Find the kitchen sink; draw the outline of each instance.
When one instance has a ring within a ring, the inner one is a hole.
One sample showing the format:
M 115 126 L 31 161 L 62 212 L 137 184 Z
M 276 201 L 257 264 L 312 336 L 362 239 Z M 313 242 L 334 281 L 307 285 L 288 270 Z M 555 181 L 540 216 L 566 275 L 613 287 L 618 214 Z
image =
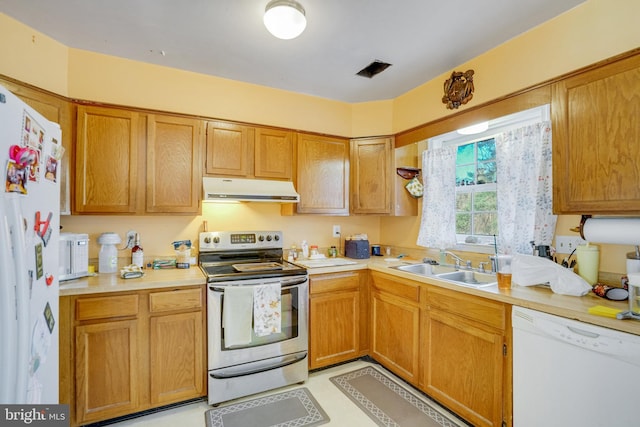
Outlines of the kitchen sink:
M 451 266 L 434 265 L 426 263 L 419 264 L 412 264 L 389 267 L 391 268 L 410 273 L 422 276 L 432 277 L 436 278 L 464 286 L 480 288 L 498 284 L 495 274 L 483 273 L 470 270 L 456 270 Z
M 466 286 L 477 287 L 483 287 L 495 285 L 497 284 L 496 275 L 467 270 L 460 270 L 447 273 L 435 274 L 440 279 L 445 280 Z
M 424 276 L 432 276 L 444 273 L 455 272 L 453 267 L 444 266 L 440 265 L 436 265 L 425 263 L 421 263 L 417 264 L 412 264 L 389 267 L 399 270 Z

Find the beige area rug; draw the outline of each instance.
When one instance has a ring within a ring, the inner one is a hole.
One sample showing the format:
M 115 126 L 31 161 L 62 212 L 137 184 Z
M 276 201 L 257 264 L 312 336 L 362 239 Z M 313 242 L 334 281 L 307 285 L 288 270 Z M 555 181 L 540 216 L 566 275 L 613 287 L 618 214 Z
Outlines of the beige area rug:
M 411 392 L 389 377 L 372 367 L 366 367 L 361 369 L 330 378 L 331 381 L 375 422 L 380 426 L 421 427 L 467 427 L 467 424 L 445 409 L 425 396 L 420 396 Z
M 307 388 L 299 388 L 293 390 L 214 409 L 205 412 L 206 427 L 306 427 L 317 426 L 329 422 L 329 418 Z

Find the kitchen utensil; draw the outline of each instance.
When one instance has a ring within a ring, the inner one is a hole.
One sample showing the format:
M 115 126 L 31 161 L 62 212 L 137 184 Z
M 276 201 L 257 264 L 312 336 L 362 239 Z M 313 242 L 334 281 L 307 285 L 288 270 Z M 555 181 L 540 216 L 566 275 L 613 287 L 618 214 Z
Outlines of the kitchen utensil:
M 640 272 L 640 246 L 635 246 L 635 252 L 631 252 L 627 253 L 626 258 L 626 270 L 627 274 L 632 273 L 636 273 Z
M 630 273 L 628 275 L 629 281 L 628 285 L 629 291 L 629 309 L 632 314 L 636 316 L 636 318 L 640 318 L 640 273 Z

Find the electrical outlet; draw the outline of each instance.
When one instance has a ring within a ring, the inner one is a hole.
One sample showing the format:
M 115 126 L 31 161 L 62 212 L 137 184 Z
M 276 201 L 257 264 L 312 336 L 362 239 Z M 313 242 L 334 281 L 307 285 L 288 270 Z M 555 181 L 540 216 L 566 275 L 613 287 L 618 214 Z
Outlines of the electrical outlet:
M 341 229 L 340 225 L 333 225 L 332 237 L 337 238 L 335 237 L 339 238 L 341 235 Z
M 135 244 L 135 237 L 137 233 L 136 231 L 132 230 L 131 230 L 126 233 L 126 248 L 129 249 L 133 248 L 133 247 Z
M 570 254 L 573 250 L 577 248 L 578 245 L 586 244 L 586 241 L 579 236 L 555 236 L 555 245 L 556 252 L 566 254 Z

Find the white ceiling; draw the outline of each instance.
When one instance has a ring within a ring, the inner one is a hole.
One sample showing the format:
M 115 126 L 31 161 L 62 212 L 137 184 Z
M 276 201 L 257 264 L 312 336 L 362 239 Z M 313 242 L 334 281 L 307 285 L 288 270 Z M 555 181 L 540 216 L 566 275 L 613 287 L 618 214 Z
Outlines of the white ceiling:
M 300 0 L 305 9 L 308 23 L 305 32 L 295 40 L 280 40 L 269 34 L 262 23 L 264 9 L 269 0 L 0 0 L 0 11 L 70 47 L 282 89 L 345 102 L 357 102 L 392 99 L 438 76 L 524 32 L 580 4 L 585 0 Z M 371 79 L 356 76 L 357 72 L 375 60 L 392 63 L 392 67 Z

